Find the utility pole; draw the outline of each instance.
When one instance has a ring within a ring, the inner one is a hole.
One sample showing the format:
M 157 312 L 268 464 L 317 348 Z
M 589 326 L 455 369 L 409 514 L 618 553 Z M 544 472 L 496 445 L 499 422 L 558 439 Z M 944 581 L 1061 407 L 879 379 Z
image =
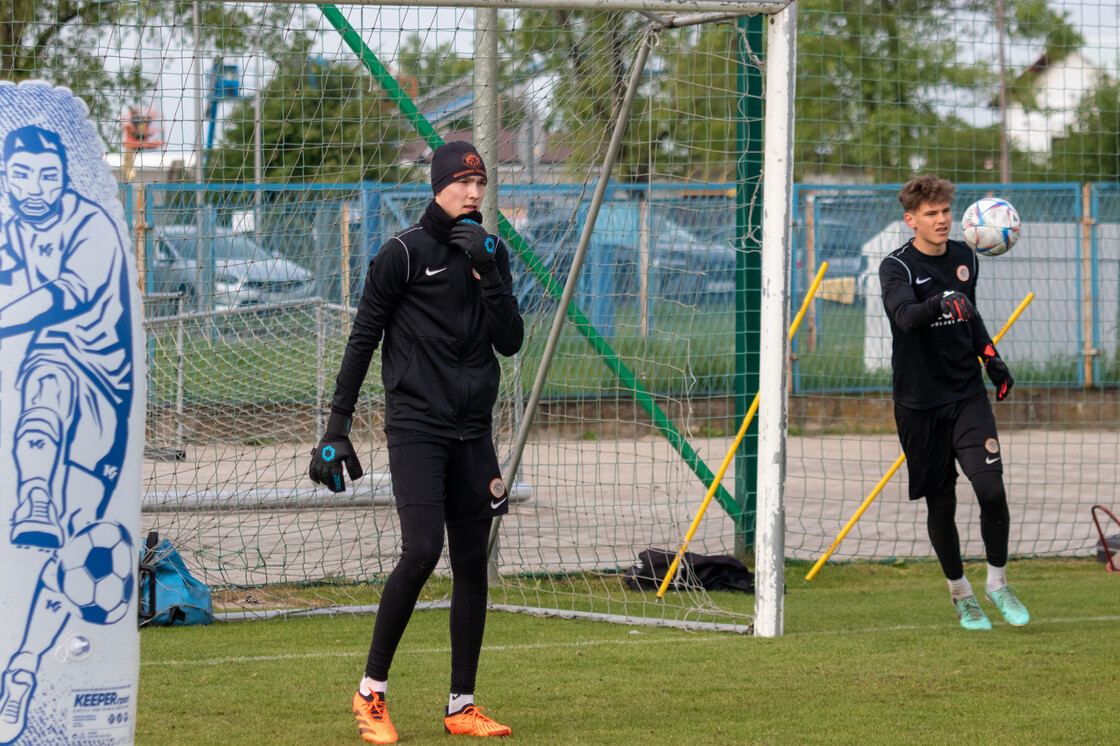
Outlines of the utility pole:
M 999 86 L 1000 128 L 1000 179 L 1003 184 L 1011 183 L 1009 144 L 1007 119 L 1008 111 L 1008 101 L 1005 42 L 1004 0 L 996 0 L 995 8 L 998 43 Z

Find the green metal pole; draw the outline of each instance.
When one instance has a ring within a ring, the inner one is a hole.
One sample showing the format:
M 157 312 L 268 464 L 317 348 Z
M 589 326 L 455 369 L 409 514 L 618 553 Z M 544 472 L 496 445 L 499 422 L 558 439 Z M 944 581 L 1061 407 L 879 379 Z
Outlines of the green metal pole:
M 714 474 L 641 384 L 574 302 L 570 302 L 567 308 L 567 317 L 624 386 L 633 392 L 636 401 L 652 420 L 654 425 L 681 456 L 689 467 L 706 487 L 714 481 Z M 416 130 L 434 150 L 444 141 L 417 108 L 414 103 L 335 5 L 318 5 L 325 17 L 341 34 L 344 42 L 359 58 L 367 69 Z M 553 299 L 560 300 L 564 288 L 556 282 L 546 267 L 505 217 L 499 212 L 498 222 L 499 232 Z M 734 518 L 738 519 L 740 508 L 721 484 L 714 498 Z
M 737 256 L 737 282 L 735 324 L 735 400 L 736 422 L 744 419 L 754 394 L 759 388 L 761 297 L 761 245 L 763 136 L 763 71 L 752 61 L 762 54 L 764 16 L 754 16 L 738 20 L 740 32 L 738 89 L 739 97 L 739 115 L 737 121 L 737 137 L 736 226 L 740 241 Z M 735 458 L 735 491 L 739 521 L 736 539 L 736 553 L 743 554 L 754 551 L 757 490 L 758 434 L 756 422 L 751 425 Z

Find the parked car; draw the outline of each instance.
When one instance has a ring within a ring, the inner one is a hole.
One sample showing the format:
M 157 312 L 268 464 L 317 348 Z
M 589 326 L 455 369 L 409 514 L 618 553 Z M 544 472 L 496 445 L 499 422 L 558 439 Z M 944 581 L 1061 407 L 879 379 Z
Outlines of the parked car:
M 651 301 L 670 301 L 690 305 L 730 302 L 735 290 L 735 251 L 728 242 L 703 240 L 654 207 L 648 217 L 648 296 Z M 605 202 L 601 207 L 580 277 L 579 292 L 589 296 L 609 296 L 619 302 L 640 297 L 642 270 L 641 266 L 642 208 L 637 202 Z M 586 217 L 586 208 L 581 208 L 575 218 L 569 213 L 546 214 L 530 222 L 521 233 L 559 284 L 565 283 Z M 514 262 L 515 292 L 523 311 L 546 303 L 546 291 L 521 262 Z
M 202 238 L 203 263 L 199 264 L 199 236 L 195 226 L 166 226 L 156 230 L 152 260 L 149 266 L 148 291 L 158 293 L 183 293 L 195 299 L 209 283 L 210 298 L 205 307 L 215 310 L 226 310 L 242 307 L 267 305 L 315 297 L 314 274 L 299 265 L 261 247 L 252 236 L 227 229 L 216 229 L 209 235 Z

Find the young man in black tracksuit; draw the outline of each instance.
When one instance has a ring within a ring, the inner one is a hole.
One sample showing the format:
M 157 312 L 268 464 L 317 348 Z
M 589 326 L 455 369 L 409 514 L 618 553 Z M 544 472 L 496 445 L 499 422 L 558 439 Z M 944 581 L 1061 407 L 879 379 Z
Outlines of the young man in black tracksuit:
M 975 253 L 963 242 L 948 239 L 955 186 L 945 180 L 927 174 L 909 181 L 899 193 L 907 225 L 914 230 L 914 238 L 885 258 L 879 268 L 883 302 L 892 330 L 893 395 L 898 434 L 908 462 L 910 500 L 926 498 L 928 535 L 949 584 L 952 602 L 964 629 L 991 629 L 964 573 L 958 532 L 955 524 L 957 461 L 971 482 L 980 507 L 980 527 L 988 563 L 986 594 L 1010 624 L 1020 626 L 1029 622 L 1029 614 L 1006 581 L 1010 515 L 1002 477 L 1002 456 L 995 420 L 978 364 L 980 358 L 1001 402 L 1015 383 L 974 306 L 979 265 Z
M 472 700 L 487 606 L 487 544 L 492 519 L 508 512 L 508 498 L 491 438 L 492 409 L 498 394 L 500 367 L 494 351 L 510 357 L 521 349 L 524 327 L 513 295 L 508 253 L 503 243 L 481 226 L 480 208 L 486 185 L 485 164 L 469 143 L 453 141 L 434 152 L 431 169 L 433 198 L 419 222 L 385 242 L 371 263 L 337 380 L 328 429 L 313 454 L 310 477 L 336 492 L 344 490 L 343 463 L 353 480 L 363 473 L 348 436 L 354 408 L 374 351 L 381 342 L 385 407 L 385 425 L 392 482 L 402 534 L 401 556 L 382 593 L 365 671 L 352 705 L 364 741 L 393 744 L 398 738 L 384 705 L 389 668 L 420 592 L 441 556 L 445 525 L 453 580 L 451 607 L 451 694 L 445 720 L 446 732 L 479 736 L 509 736 L 510 729 L 484 716 Z

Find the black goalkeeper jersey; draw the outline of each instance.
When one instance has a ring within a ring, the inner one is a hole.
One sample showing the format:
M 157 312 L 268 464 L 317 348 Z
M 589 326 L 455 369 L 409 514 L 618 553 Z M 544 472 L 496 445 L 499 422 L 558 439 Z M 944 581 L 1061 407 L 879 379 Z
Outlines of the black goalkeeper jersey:
M 436 214 L 439 220 L 419 223 L 388 240 L 372 260 L 337 379 L 331 410 L 352 414 L 375 349 L 382 345 L 382 378 L 385 390 L 385 431 L 406 430 L 441 437 L 471 439 L 491 434 L 492 408 L 499 393 L 500 367 L 494 351 L 509 357 L 519 352 L 525 331 L 512 290 L 508 251 L 500 240 L 495 253 L 496 270 L 501 281 L 486 287 L 475 277 L 467 253 L 450 247 L 444 236 L 454 222 L 432 203 L 425 217 Z
M 964 242 L 949 240 L 945 254 L 930 256 L 918 251 L 912 240 L 884 258 L 879 267 L 883 303 L 892 331 L 893 398 L 896 403 L 912 409 L 929 409 L 966 399 L 986 392 L 978 355 L 991 340 L 978 312 L 967 323 L 929 312 L 925 301 L 948 290 L 962 292 L 975 305 L 975 291 L 978 275 L 978 262 L 975 254 Z

